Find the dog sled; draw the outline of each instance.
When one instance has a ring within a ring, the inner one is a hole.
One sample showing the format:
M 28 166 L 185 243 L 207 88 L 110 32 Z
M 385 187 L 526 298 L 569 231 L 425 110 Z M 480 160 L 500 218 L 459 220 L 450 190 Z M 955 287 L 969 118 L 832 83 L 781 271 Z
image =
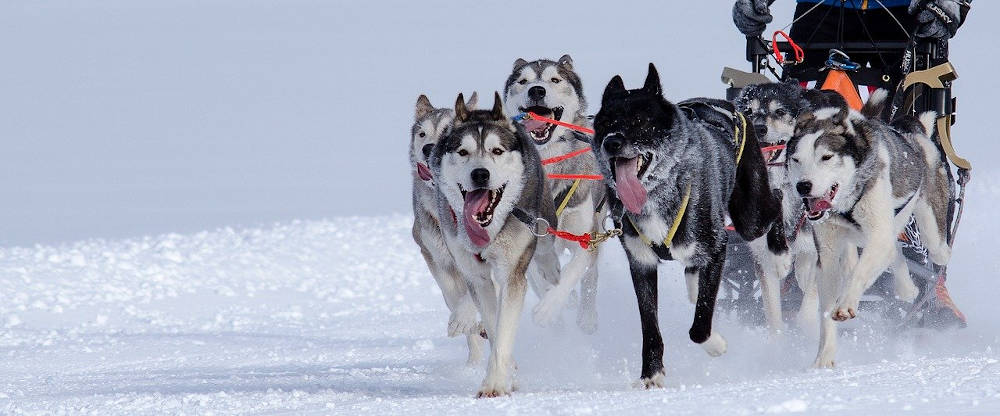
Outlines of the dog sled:
M 746 57 L 751 70 L 745 71 L 727 67 L 723 70 L 722 80 L 727 86 L 727 98 L 734 100 L 743 88 L 749 85 L 796 80 L 804 84 L 826 80 L 823 89 L 834 89 L 841 93 L 852 107 L 861 108 L 857 85 L 884 88 L 895 93 L 884 117 L 887 121 L 900 114 L 919 114 L 930 110 L 937 113 L 935 142 L 946 156 L 952 171 L 948 173 L 958 188 L 948 210 L 948 243 L 952 247 L 965 203 L 965 189 L 971 178 L 971 163 L 956 153 L 950 128 L 956 121 L 957 100 L 952 96 L 952 84 L 958 77 L 955 67 L 948 61 L 948 40 L 916 40 L 892 42 L 812 42 L 800 45 L 783 32 L 778 30 L 771 39 L 747 37 Z M 934 302 L 951 302 L 944 286 L 946 267 L 931 264 L 912 219 L 896 243 L 902 248 L 912 279 L 920 291 L 913 303 L 895 299 L 891 275 L 886 271 L 867 292 L 859 307 L 863 312 L 879 314 L 898 328 L 964 326 L 964 317 L 955 309 L 953 314 L 942 314 L 940 308 L 931 307 Z M 753 261 L 749 247 L 732 231 L 717 306 L 720 312 L 736 316 L 747 325 L 765 325 L 759 266 Z M 794 270 L 781 286 L 782 314 L 787 319 L 801 306 L 803 294 L 795 282 Z M 851 58 L 858 57 L 873 62 L 886 54 L 903 55 L 902 77 L 892 77 L 886 69 L 859 65 Z M 821 52 L 829 57 L 823 66 L 799 66 L 807 52 L 813 56 Z M 784 146 L 768 146 L 764 151 L 766 161 Z

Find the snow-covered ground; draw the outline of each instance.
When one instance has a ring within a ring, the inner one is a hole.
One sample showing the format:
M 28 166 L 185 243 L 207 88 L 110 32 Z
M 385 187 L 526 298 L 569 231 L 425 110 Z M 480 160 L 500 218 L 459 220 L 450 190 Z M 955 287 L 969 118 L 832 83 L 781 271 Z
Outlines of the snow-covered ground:
M 260 229 L 223 229 L 188 235 L 171 234 L 130 240 L 88 240 L 68 245 L 0 248 L 0 414 L 312 413 L 317 414 L 630 414 L 643 409 L 674 414 L 833 413 L 995 413 L 1000 410 L 1000 351 L 996 272 L 1000 263 L 990 244 L 998 228 L 985 208 L 1000 200 L 1000 185 L 982 176 L 972 190 L 972 203 L 951 269 L 953 295 L 970 316 L 969 329 L 953 331 L 893 333 L 881 320 L 866 316 L 845 328 L 836 370 L 807 370 L 815 352 L 816 342 L 796 334 L 769 340 L 764 330 L 739 326 L 732 317 L 720 317 L 718 324 L 730 341 L 728 354 L 714 359 L 686 339 L 693 308 L 686 302 L 678 266 L 661 267 L 661 318 L 666 344 L 667 388 L 660 390 L 636 390 L 631 386 L 638 376 L 640 340 L 636 307 L 621 247 L 613 242 L 602 256 L 599 299 L 600 329 L 590 337 L 577 331 L 568 312 L 564 328 L 542 329 L 523 317 L 516 350 L 521 390 L 506 399 L 473 400 L 484 369 L 465 367 L 464 341 L 445 337 L 447 310 L 409 235 L 409 216 L 350 217 L 279 224 Z M 528 308 L 537 301 L 529 294 Z

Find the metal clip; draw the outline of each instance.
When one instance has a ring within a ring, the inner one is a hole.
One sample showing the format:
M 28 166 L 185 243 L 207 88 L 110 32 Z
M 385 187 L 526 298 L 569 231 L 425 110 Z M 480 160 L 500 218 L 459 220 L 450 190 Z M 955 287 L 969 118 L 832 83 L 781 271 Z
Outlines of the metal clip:
M 604 242 L 611 238 L 621 236 L 623 232 L 620 228 L 616 228 L 605 232 L 595 232 L 589 242 L 588 251 L 596 251 L 597 247 Z

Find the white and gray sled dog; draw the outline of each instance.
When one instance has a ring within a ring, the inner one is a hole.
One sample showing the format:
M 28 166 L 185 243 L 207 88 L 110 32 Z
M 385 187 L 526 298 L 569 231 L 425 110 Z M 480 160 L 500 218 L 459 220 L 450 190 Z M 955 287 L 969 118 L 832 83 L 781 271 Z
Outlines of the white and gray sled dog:
M 572 58 L 566 54 L 557 61 L 542 59 L 529 62 L 518 58 L 504 86 L 504 107 L 509 117 L 530 111 L 543 116 L 581 126 L 590 124 L 585 116 L 586 106 L 579 75 L 574 71 Z M 597 327 L 596 295 L 598 251 L 583 249 L 579 244 L 558 239 L 553 247 L 539 245 L 536 256 L 554 256 L 568 250 L 573 257 L 557 276 L 549 276 L 537 271 L 530 272 L 531 282 L 541 301 L 533 309 L 533 320 L 542 327 L 556 323 L 574 288 L 580 286 L 580 303 L 577 316 L 577 324 L 585 333 L 593 333 Z M 600 208 L 604 195 L 604 187 L 598 182 L 587 180 L 548 179 L 557 216 L 556 228 L 576 234 L 591 233 L 598 230 L 606 210 Z M 524 125 L 543 160 L 590 148 L 590 137 L 565 127 L 536 120 L 525 120 Z M 587 153 L 544 167 L 546 174 L 598 174 L 594 153 Z
M 805 89 L 796 80 L 787 82 L 752 85 L 744 88 L 735 102 L 737 108 L 750 118 L 762 147 L 786 145 L 794 134 L 797 118 L 802 114 L 822 108 L 847 106 L 844 100 L 836 91 Z M 817 313 L 819 303 L 816 280 L 818 255 L 812 231 L 812 221 L 803 222 L 804 206 L 787 174 L 787 152 L 779 147 L 765 153 L 770 184 L 784 195 L 782 203 L 784 226 L 793 258 L 793 268 L 796 282 L 804 294 L 796 319 L 799 328 L 813 334 L 818 333 L 819 321 Z M 781 327 L 780 304 L 777 290 L 764 284 L 762 296 L 769 325 Z M 894 272 L 896 297 L 909 303 L 917 296 L 918 290 L 908 275 Z M 861 111 L 863 115 L 875 117 L 884 106 L 887 95 L 887 90 L 879 90 L 874 93 Z
M 436 192 L 428 160 L 432 149 L 453 120 L 455 111 L 445 108 L 434 108 L 426 96 L 421 94 L 416 103 L 415 120 L 411 130 L 410 158 L 413 181 L 412 199 L 414 218 L 412 233 L 414 240 L 418 245 L 431 273 L 441 290 L 450 313 L 447 329 L 448 336 L 466 335 L 468 345 L 468 364 L 475 364 L 481 360 L 482 346 L 481 328 L 473 297 L 464 278 L 460 275 L 454 259 L 446 247 L 435 197 Z M 466 105 L 475 109 L 477 97 L 474 92 Z M 446 220 L 451 221 L 450 215 Z
M 527 286 L 525 273 L 535 253 L 536 245 L 552 245 L 552 236 L 537 238 L 526 223 L 537 217 L 555 224 L 554 211 L 537 150 L 523 128 L 514 125 L 503 113 L 501 99 L 497 92 L 492 110 L 468 110 L 462 96 L 457 97 L 454 122 L 431 152 L 431 170 L 437 189 L 438 218 L 455 218 L 441 222 L 441 229 L 461 275 L 465 277 L 477 299 L 491 349 L 486 375 L 478 397 L 493 397 L 509 394 L 514 388 L 514 371 L 516 366 L 512 356 L 514 341 Z M 554 259 L 539 257 L 536 266 L 550 273 L 559 273 Z
M 908 277 L 909 273 L 902 253 L 896 243 L 897 237 L 913 216 L 932 262 L 944 266 L 950 258 L 948 211 L 954 192 L 949 170 L 944 158 L 933 141 L 935 114 L 928 111 L 917 118 L 906 116 L 888 125 L 875 119 L 870 119 L 842 104 L 805 113 L 798 118 L 794 135 L 787 147 L 789 157 L 788 174 L 811 219 L 816 219 L 813 229 L 819 254 L 819 286 L 820 309 L 824 316 L 821 320 L 820 345 L 814 367 L 827 368 L 834 366 L 836 343 L 836 322 L 856 317 L 861 296 L 883 271 L 891 267 L 895 274 Z

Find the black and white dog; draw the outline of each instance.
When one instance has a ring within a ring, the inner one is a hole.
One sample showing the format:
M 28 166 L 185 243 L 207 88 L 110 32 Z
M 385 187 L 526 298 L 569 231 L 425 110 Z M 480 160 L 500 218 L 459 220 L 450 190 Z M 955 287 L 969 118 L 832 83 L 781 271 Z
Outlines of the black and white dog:
M 836 347 L 836 322 L 856 317 L 861 296 L 883 271 L 891 267 L 895 274 L 909 278 L 908 266 L 895 240 L 913 215 L 931 262 L 944 266 L 950 258 L 951 249 L 947 241 L 949 230 L 949 211 L 954 192 L 950 171 L 940 150 L 933 140 L 935 113 L 927 112 L 916 118 L 907 116 L 888 125 L 849 109 L 845 104 L 805 113 L 799 117 L 793 138 L 788 142 L 789 178 L 802 198 L 811 219 L 819 253 L 820 276 L 818 280 L 820 307 L 825 319 L 821 319 L 820 346 L 814 366 L 824 368 L 833 367 Z
M 612 214 L 621 225 L 624 233 L 621 239 L 627 255 L 639 308 L 643 337 L 641 383 L 644 387 L 662 386 L 664 376 L 662 359 L 663 345 L 657 319 L 657 265 L 662 260 L 679 260 L 685 267 L 685 275 L 697 278 L 697 297 L 694 320 L 688 336 L 713 356 L 723 354 L 727 346 L 724 338 L 712 330 L 713 315 L 727 244 L 726 227 L 727 212 L 737 232 L 748 241 L 767 239 L 767 249 L 773 257 L 788 259 L 780 218 L 780 201 L 771 191 L 764 162 L 753 130 L 731 103 L 712 99 L 696 99 L 674 104 L 664 98 L 657 70 L 651 63 L 645 84 L 641 89 L 627 90 L 619 76 L 613 78 L 604 91 L 601 108 L 595 119 L 594 151 L 608 187 Z
M 554 257 L 534 258 L 536 244 L 553 244 L 551 236 L 539 238 L 516 216 L 520 213 L 555 223 L 554 207 L 544 176 L 538 152 L 524 128 L 513 125 L 503 112 L 499 94 L 495 94 L 495 100 L 492 110 L 468 110 L 461 94 L 457 98 L 453 123 L 432 150 L 430 167 L 437 191 L 438 218 L 450 218 L 440 222 L 443 235 L 459 272 L 468 282 L 475 296 L 491 348 L 486 377 L 478 393 L 479 397 L 494 397 L 509 394 L 514 388 L 514 373 L 513 346 L 527 285 L 525 274 L 531 261 L 539 261 L 538 267 L 550 273 L 559 273 Z

